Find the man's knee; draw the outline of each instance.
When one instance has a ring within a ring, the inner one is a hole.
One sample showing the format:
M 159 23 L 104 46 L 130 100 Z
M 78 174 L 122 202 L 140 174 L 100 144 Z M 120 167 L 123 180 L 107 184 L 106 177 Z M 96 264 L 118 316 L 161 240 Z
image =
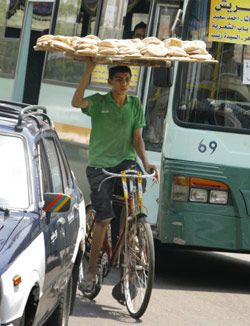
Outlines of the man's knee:
M 96 227 L 100 228 L 104 228 L 104 229 L 108 226 L 112 219 L 110 217 L 109 219 L 98 221 L 95 222 L 96 226 Z

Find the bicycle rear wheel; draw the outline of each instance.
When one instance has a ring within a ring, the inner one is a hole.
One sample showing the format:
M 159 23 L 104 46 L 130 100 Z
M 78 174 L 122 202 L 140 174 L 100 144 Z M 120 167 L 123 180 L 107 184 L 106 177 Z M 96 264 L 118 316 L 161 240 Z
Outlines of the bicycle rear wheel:
M 143 315 L 148 305 L 151 295 L 154 277 L 155 266 L 154 245 L 152 233 L 150 226 L 143 217 L 137 219 L 136 224 L 132 223 L 132 227 L 129 228 L 128 235 L 128 251 L 127 262 L 125 257 L 123 281 L 124 285 L 124 292 L 126 304 L 128 311 L 132 317 L 138 319 Z
M 82 259 L 81 263 L 79 267 L 79 283 L 83 279 L 86 272 L 88 268 L 89 262 L 89 258 L 91 247 L 92 240 L 93 236 L 93 225 L 95 217 L 95 211 L 92 205 L 91 205 L 87 207 L 86 214 L 86 245 L 85 252 Z M 97 285 L 95 289 L 92 294 L 83 292 L 84 296 L 91 300 L 95 298 L 99 293 L 101 289 L 102 281 L 102 277 L 99 272 L 100 270 L 99 266 L 97 266 L 96 283 Z

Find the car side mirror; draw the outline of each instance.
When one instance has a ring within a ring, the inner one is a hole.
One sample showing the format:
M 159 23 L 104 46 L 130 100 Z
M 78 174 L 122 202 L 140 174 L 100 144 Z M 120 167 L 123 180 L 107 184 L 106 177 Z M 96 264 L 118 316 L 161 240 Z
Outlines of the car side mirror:
M 173 83 L 173 67 L 171 64 L 171 67 L 159 67 L 153 68 L 153 80 L 154 86 L 159 87 L 171 87 Z
M 67 195 L 60 193 L 45 193 L 44 196 L 44 201 L 43 210 L 48 213 L 66 212 L 70 209 L 71 201 L 71 197 L 68 195 Z

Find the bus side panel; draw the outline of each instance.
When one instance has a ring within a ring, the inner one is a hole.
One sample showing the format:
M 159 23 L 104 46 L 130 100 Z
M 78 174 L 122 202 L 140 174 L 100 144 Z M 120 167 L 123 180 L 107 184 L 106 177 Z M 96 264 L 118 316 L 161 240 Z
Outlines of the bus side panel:
M 241 251 L 250 250 L 250 220 L 249 211 L 247 206 L 248 199 L 245 197 L 249 194 L 250 184 L 249 170 L 230 167 L 220 166 L 186 161 L 170 160 L 165 159 L 162 163 L 158 227 L 159 233 L 159 239 L 162 243 L 175 244 L 186 246 L 193 246 L 216 249 L 235 251 Z M 171 200 L 171 193 L 173 176 L 178 175 L 220 181 L 228 185 L 229 189 L 230 205 L 218 205 L 206 203 L 197 203 L 188 201 L 184 202 L 179 202 Z

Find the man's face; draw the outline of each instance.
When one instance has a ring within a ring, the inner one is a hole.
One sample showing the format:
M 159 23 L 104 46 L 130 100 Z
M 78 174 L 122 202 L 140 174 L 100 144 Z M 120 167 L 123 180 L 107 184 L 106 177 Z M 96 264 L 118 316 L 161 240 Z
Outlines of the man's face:
M 127 92 L 130 84 L 130 79 L 131 81 L 130 75 L 128 72 L 124 73 L 119 72 L 118 74 L 117 72 L 113 78 L 114 79 L 108 79 L 108 83 L 112 86 L 112 91 L 119 95 L 126 95 Z
M 138 28 L 140 29 L 136 29 L 133 35 L 133 38 L 137 38 L 141 39 L 145 38 L 145 29 L 143 28 Z

